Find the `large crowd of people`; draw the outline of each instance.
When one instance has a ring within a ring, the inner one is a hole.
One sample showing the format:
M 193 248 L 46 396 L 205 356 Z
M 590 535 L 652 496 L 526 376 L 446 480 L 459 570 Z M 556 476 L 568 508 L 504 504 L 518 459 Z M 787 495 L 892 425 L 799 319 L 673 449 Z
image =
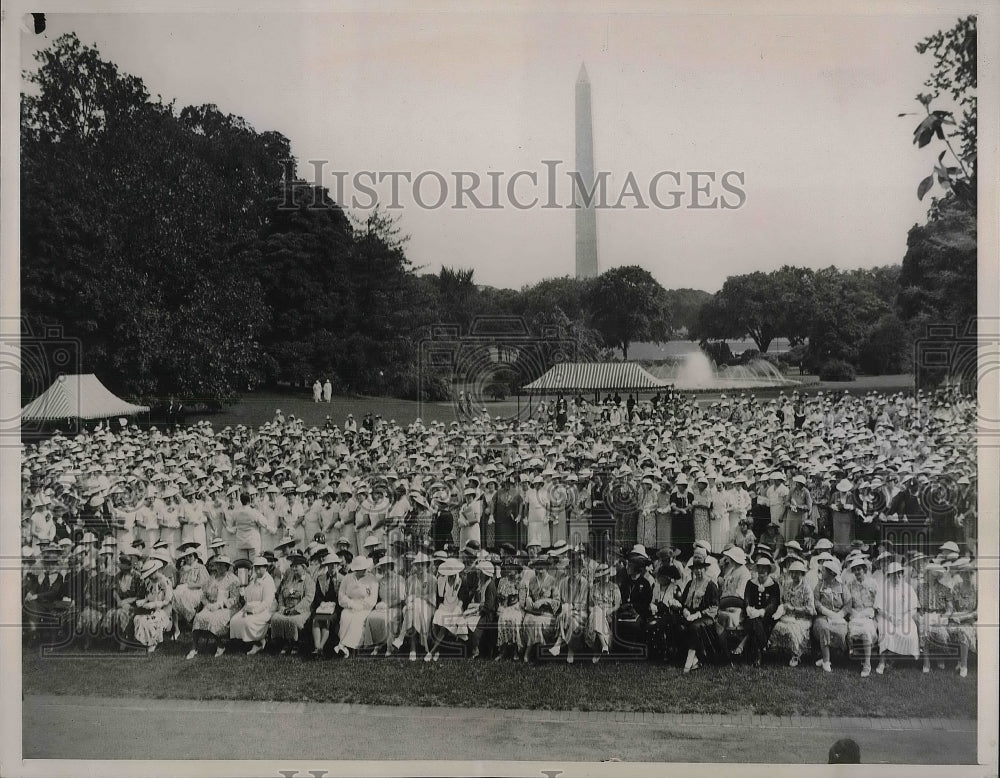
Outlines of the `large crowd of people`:
M 689 673 L 708 663 L 780 661 L 832 671 L 833 662 L 860 663 L 863 676 L 909 656 L 927 673 L 947 658 L 963 678 L 976 647 L 976 406 L 973 399 L 946 390 L 932 394 L 786 394 L 760 401 L 748 392 L 710 402 L 679 394 L 645 400 L 607 398 L 600 412 L 580 412 L 579 397 L 518 421 L 463 414 L 459 421 L 403 424 L 373 416 L 314 428 L 280 412 L 257 429 L 238 426 L 215 430 L 209 422 L 160 430 L 113 422 L 70 438 L 57 434 L 22 452 L 23 632 L 28 643 L 111 641 L 122 650 L 178 642 L 194 657 L 243 645 L 249 655 L 268 650 L 328 658 L 373 654 L 431 662 L 453 656 L 530 661 L 583 654 L 592 662 L 625 654 L 675 663 Z

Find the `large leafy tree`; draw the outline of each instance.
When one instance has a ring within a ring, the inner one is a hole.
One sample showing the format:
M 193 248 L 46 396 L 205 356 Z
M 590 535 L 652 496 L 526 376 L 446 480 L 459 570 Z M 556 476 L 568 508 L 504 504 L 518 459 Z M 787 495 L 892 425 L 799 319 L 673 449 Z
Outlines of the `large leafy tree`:
M 595 279 L 587 291 L 586 298 L 592 326 L 597 330 L 606 346 L 622 349 L 623 355 L 627 361 L 629 345 L 637 341 L 663 342 L 669 338 L 671 326 L 670 313 L 665 290 L 646 269 L 636 266 L 623 266 L 607 270 Z

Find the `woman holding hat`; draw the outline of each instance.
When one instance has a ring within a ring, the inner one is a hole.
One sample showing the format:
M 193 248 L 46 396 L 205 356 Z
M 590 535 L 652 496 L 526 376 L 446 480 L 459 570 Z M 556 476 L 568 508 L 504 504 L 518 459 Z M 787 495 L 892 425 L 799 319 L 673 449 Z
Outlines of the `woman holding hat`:
M 848 618 L 848 644 L 860 643 L 863 651 L 862 677 L 869 677 L 871 670 L 870 660 L 872 647 L 877 637 L 877 629 L 875 621 L 875 607 L 877 596 L 875 584 L 868 575 L 868 562 L 862 553 L 850 558 L 849 567 L 851 576 L 846 580 L 846 607 Z
M 687 652 L 683 671 L 687 673 L 699 668 L 698 654 L 705 656 L 714 654 L 715 620 L 718 611 L 719 591 L 716 583 L 706 576 L 707 563 L 707 554 L 697 551 L 691 561 L 692 578 L 685 587 L 681 597 L 681 614 L 684 620 L 681 624 L 681 641 Z
M 172 584 L 163 573 L 163 564 L 161 560 L 151 559 L 142 566 L 141 577 L 146 587 L 145 596 L 135 602 L 136 612 L 133 621 L 133 629 L 136 640 L 147 647 L 147 651 L 151 654 L 163 639 L 164 631 L 170 626 L 172 619 Z
M 756 577 L 747 582 L 744 592 L 744 599 L 746 603 L 744 627 L 747 636 L 734 651 L 735 656 L 743 653 L 744 647 L 749 644 L 748 658 L 756 667 L 760 666 L 763 654 L 767 646 L 774 623 L 774 615 L 780 604 L 780 586 L 772 576 L 773 562 L 769 556 L 760 553 L 755 560 L 755 569 Z
M 846 593 L 839 579 L 841 571 L 839 564 L 831 559 L 827 559 L 820 566 L 822 578 L 814 588 L 814 598 L 817 614 L 812 626 L 812 634 L 820 647 L 821 655 L 817 665 L 827 672 L 832 672 L 831 657 L 831 645 L 841 651 L 847 651 Z
M 523 611 L 520 604 L 520 592 L 522 565 L 518 558 L 512 556 L 505 559 L 501 567 L 501 578 L 497 587 L 498 611 L 498 631 L 496 660 L 507 654 L 507 647 L 511 649 L 510 658 L 517 658 L 523 646 L 522 633 Z
M 589 611 L 586 625 L 585 638 L 588 646 L 599 651 L 591 659 L 595 665 L 603 655 L 609 655 L 613 632 L 612 624 L 615 614 L 621 605 L 621 590 L 613 580 L 610 565 L 600 564 L 593 572 L 588 594 Z
M 425 655 L 430 656 L 430 641 L 437 594 L 437 584 L 432 558 L 420 550 L 415 556 L 410 565 L 410 571 L 406 580 L 406 597 L 403 610 L 403 620 L 401 628 L 392 645 L 397 649 L 402 646 L 405 638 L 409 635 L 411 647 L 409 657 L 410 661 L 416 661 L 418 640 L 422 643 Z
M 376 655 L 384 648 L 385 656 L 390 656 L 393 652 L 393 642 L 401 631 L 403 619 L 403 612 L 406 596 L 406 580 L 396 570 L 396 562 L 389 555 L 378 560 L 375 566 L 375 577 L 378 583 L 378 599 L 366 622 L 365 631 L 362 644 L 373 646 L 372 656 Z
M 339 641 L 333 650 L 348 659 L 351 650 L 356 650 L 361 646 L 366 621 L 377 600 L 378 594 L 378 584 L 370 573 L 372 566 L 371 560 L 362 556 L 355 556 L 349 568 L 349 574 L 340 584 L 338 599 L 341 610 L 339 628 Z
M 883 674 L 887 666 L 892 661 L 889 654 L 919 657 L 919 639 L 915 617 L 918 606 L 917 595 L 904 574 L 906 569 L 898 562 L 891 562 L 886 570 L 883 585 L 879 591 L 879 596 L 876 602 L 876 621 L 879 635 L 880 661 L 876 673 Z
M 296 553 L 288 557 L 290 565 L 289 571 L 283 577 L 277 593 L 277 608 L 271 619 L 270 632 L 272 640 L 281 644 L 281 655 L 289 651 L 294 655 L 297 653 L 300 634 L 310 616 L 315 592 L 315 581 L 306 571 L 307 559 L 301 554 Z
M 219 657 L 225 652 L 232 612 L 239 598 L 239 580 L 232 571 L 232 562 L 228 556 L 222 555 L 211 558 L 209 564 L 211 575 L 202 590 L 202 607 L 195 615 L 192 625 L 194 645 L 187 656 L 190 660 L 197 652 L 197 643 L 199 636 L 206 639 L 210 638 L 216 642 L 215 656 Z
M 275 600 L 276 592 L 274 582 L 268 571 L 269 561 L 260 555 L 253 559 L 253 577 L 243 590 L 244 607 L 232 617 L 230 624 L 230 638 L 253 644 L 247 655 L 256 654 L 266 646 L 266 637 L 269 624 L 276 605 Z
M 794 667 L 798 666 L 801 656 L 808 649 L 812 620 L 816 612 L 813 592 L 805 583 L 804 578 L 806 571 L 805 564 L 799 560 L 793 560 L 787 570 L 787 584 L 781 593 L 781 603 L 774 616 L 778 617 L 771 632 L 769 648 L 790 652 L 789 666 Z
M 197 611 L 202 604 L 204 586 L 208 583 L 209 575 L 198 556 L 198 543 L 192 542 L 183 545 L 178 549 L 179 582 L 173 591 L 173 610 L 175 622 L 175 631 L 183 624 L 188 624 L 192 622 Z
M 978 603 L 978 593 L 973 575 L 975 567 L 968 559 L 961 559 L 951 565 L 950 571 L 954 581 L 949 611 L 947 615 L 949 636 L 952 642 L 957 642 L 959 649 L 959 661 L 956 668 L 963 679 L 968 676 L 968 653 L 977 651 L 977 642 L 976 627 Z

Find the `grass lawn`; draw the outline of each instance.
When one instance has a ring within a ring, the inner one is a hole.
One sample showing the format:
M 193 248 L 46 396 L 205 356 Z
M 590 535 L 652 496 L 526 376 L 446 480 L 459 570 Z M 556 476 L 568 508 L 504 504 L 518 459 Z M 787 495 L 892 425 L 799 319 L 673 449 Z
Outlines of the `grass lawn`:
M 238 425 L 257 426 L 273 419 L 275 410 L 280 408 L 286 417 L 291 414 L 304 420 L 308 426 L 322 426 L 328 414 L 337 425 L 342 425 L 348 414 L 352 413 L 359 424 L 367 412 L 379 414 L 386 420 L 393 419 L 402 424 L 409 424 L 419 417 L 426 423 L 437 421 L 449 423 L 458 419 L 454 405 L 449 402 L 419 402 L 383 397 L 361 397 L 335 396 L 330 403 L 313 403 L 310 393 L 288 393 L 258 392 L 246 395 L 236 404 L 219 413 L 188 416 L 189 424 L 203 418 L 210 420 L 215 429 Z M 889 376 L 863 376 L 852 382 L 819 382 L 815 376 L 802 376 L 803 392 L 810 394 L 817 392 L 841 392 L 845 389 L 853 393 L 912 391 L 913 379 L 912 375 L 893 375 Z M 485 402 L 488 411 L 493 418 L 514 416 L 518 409 L 517 397 L 501 402 Z M 752 391 L 760 400 L 778 396 L 779 389 L 757 389 Z M 699 402 L 703 404 L 719 399 L 720 393 L 698 393 Z M 528 397 L 523 397 L 520 406 L 522 413 L 527 406 Z M 787 393 L 793 390 L 787 387 L 783 390 Z
M 823 673 L 809 662 L 795 669 L 776 664 L 756 670 L 748 667 L 723 668 L 707 667 L 685 676 L 679 668 L 640 661 L 604 661 L 595 667 L 584 657 L 572 667 L 559 660 L 532 666 L 507 662 L 442 660 L 438 663 L 364 657 L 314 662 L 292 657 L 228 653 L 218 660 L 205 655 L 186 662 L 182 656 L 187 644 L 164 644 L 154 655 L 45 657 L 26 649 L 23 660 L 23 693 L 83 695 L 144 698 L 219 699 L 331 702 L 366 704 L 685 713 L 755 713 L 759 715 L 820 715 L 873 717 L 976 718 L 977 672 L 962 680 L 949 669 L 924 676 L 913 662 L 893 668 L 884 675 L 861 679 L 856 663 L 835 668 L 832 674 Z

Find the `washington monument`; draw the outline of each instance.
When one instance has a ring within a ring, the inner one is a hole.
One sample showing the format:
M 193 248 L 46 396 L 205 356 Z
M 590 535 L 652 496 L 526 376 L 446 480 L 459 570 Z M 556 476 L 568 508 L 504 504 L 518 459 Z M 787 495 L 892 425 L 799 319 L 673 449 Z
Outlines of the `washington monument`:
M 586 192 L 593 192 L 595 175 L 590 84 L 585 66 L 582 63 L 576 84 L 575 104 L 576 120 L 576 171 Z M 574 204 L 578 207 L 576 211 L 576 279 L 596 278 L 598 274 L 598 258 L 596 212 L 593 205 L 594 197 L 589 197 L 589 204 L 581 197 L 579 192 L 574 192 Z

